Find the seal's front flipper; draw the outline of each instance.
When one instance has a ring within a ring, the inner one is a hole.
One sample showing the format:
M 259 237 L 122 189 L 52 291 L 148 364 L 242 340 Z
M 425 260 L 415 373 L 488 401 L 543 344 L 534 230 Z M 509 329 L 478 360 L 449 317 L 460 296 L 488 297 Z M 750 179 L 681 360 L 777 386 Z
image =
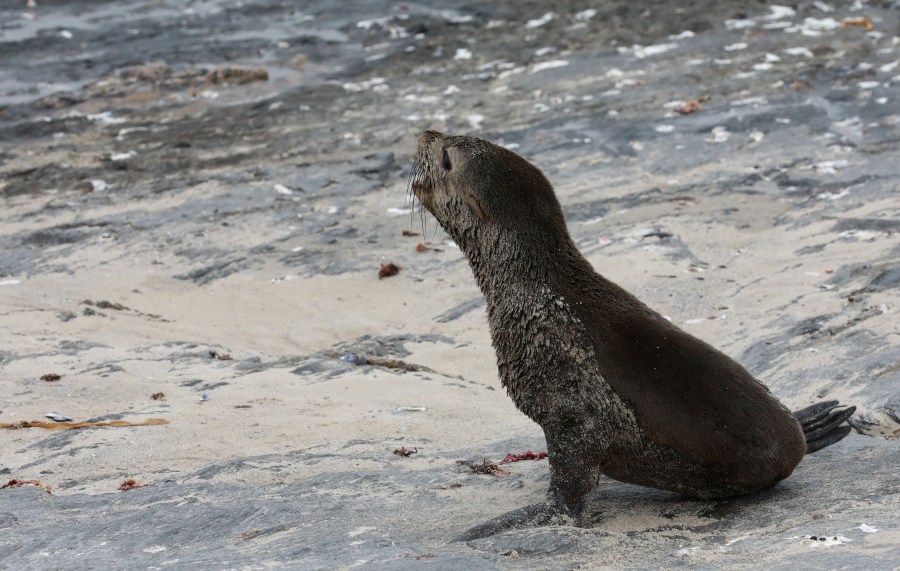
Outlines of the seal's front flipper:
M 851 417 L 856 410 L 855 406 L 838 409 L 839 402 L 835 400 L 818 403 L 792 413 L 795 418 L 799 421 L 803 430 L 807 445 L 807 455 L 835 443 L 847 436 L 851 430 L 849 426 L 839 426 Z
M 563 521 L 566 516 L 560 509 L 550 503 L 537 503 L 511 511 L 488 521 L 483 524 L 470 528 L 457 537 L 454 541 L 468 541 L 486 537 L 509 530 L 546 525 Z

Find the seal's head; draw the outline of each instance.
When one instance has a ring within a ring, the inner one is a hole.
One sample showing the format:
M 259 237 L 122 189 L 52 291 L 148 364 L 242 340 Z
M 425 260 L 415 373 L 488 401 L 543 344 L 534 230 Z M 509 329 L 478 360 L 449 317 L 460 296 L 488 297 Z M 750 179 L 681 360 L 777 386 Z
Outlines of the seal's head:
M 567 234 L 561 209 L 550 184 L 538 168 L 522 157 L 507 149 L 477 138 L 447 135 L 430 129 L 420 136 L 410 181 L 412 192 L 470 258 L 476 254 L 488 254 L 491 246 L 501 237 L 524 245 L 532 235 Z

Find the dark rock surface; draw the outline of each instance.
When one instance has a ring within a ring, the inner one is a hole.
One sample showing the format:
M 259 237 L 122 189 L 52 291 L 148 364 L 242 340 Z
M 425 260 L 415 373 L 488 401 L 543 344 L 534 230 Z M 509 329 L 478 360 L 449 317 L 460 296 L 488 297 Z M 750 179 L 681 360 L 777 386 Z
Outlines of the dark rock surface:
M 0 515 L 0 555 L 7 569 L 39 568 L 49 561 L 64 561 L 68 570 L 131 567 L 186 568 L 263 568 L 271 565 L 307 569 L 332 569 L 360 565 L 366 568 L 420 568 L 424 560 L 439 569 L 704 568 L 741 568 L 806 569 L 839 568 L 892 569 L 900 556 L 900 482 L 895 475 L 900 453 L 894 443 L 853 435 L 841 444 L 808 457 L 789 480 L 766 492 L 729 501 L 689 501 L 675 495 L 605 480 L 591 498 L 595 527 L 579 528 L 564 525 L 511 532 L 466 543 L 447 542 L 473 522 L 479 522 L 516 505 L 540 500 L 545 482 L 543 461 L 512 464 L 512 476 L 497 478 L 451 468 L 453 458 L 472 456 L 469 450 L 456 451 L 443 458 L 395 458 L 379 471 L 353 470 L 331 473 L 292 484 L 256 487 L 251 494 L 245 485 L 215 483 L 216 471 L 200 470 L 185 482 L 166 482 L 113 496 L 51 495 L 30 486 L 5 492 Z M 315 461 L 315 455 L 298 451 L 290 455 L 255 457 L 218 466 L 217 470 L 290 470 L 293 464 Z M 488 503 L 470 502 L 471 497 L 484 493 L 496 498 Z M 502 444 L 520 448 L 531 443 L 523 441 Z M 342 455 L 349 467 L 356 455 Z

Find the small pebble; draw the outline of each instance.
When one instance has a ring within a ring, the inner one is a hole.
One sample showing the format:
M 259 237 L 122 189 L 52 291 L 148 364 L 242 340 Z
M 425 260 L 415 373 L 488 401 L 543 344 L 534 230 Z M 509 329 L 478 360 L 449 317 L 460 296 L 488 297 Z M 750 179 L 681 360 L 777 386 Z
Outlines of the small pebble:
M 359 366 L 367 364 L 367 358 L 363 356 L 351 353 L 348 353 L 339 358 L 340 360 L 351 363 L 355 365 Z

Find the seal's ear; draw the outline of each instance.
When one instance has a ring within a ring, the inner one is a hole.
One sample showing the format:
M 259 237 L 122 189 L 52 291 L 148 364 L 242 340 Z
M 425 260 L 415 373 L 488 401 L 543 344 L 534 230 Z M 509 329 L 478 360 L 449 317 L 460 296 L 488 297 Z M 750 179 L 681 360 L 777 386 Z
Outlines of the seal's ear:
M 488 222 L 488 219 L 480 205 L 475 196 L 469 193 L 465 193 L 465 199 L 468 206 L 470 210 L 477 218 L 483 222 Z

